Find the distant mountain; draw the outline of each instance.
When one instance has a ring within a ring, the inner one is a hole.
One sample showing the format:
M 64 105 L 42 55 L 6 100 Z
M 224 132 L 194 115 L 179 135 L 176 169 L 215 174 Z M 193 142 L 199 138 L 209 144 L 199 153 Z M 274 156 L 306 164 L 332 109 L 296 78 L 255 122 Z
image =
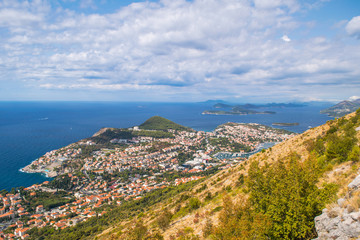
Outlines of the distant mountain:
M 359 108 L 360 108 L 360 99 L 359 99 L 351 101 L 347 100 L 342 101 L 331 107 L 320 111 L 321 114 L 327 114 L 328 116 L 335 117 L 341 117 L 345 115 L 355 111 Z
M 145 121 L 144 123 L 139 126 L 140 129 L 149 130 L 159 130 L 166 131 L 169 129 L 183 131 L 192 131 L 192 129 L 178 124 L 167 119 L 159 116 L 154 116 Z
M 221 103 L 217 103 L 212 107 L 217 108 L 228 108 L 232 107 L 232 105 Z
M 208 100 L 200 103 L 214 104 L 219 103 L 225 103 L 225 101 L 223 100 L 213 100 L 212 99 Z
M 279 108 L 288 107 L 303 107 L 307 105 L 304 103 L 269 103 L 264 105 L 258 105 L 261 107 L 281 107 Z

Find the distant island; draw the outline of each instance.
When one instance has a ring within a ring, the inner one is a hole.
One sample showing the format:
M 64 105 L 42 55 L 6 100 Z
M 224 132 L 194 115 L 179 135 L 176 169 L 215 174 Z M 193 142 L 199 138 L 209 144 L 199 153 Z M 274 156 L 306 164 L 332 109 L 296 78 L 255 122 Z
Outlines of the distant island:
M 297 123 L 274 123 L 271 125 L 276 126 L 297 126 L 300 124 L 296 122 Z
M 276 112 L 272 111 L 258 111 L 253 109 L 266 108 L 275 108 L 296 107 L 301 107 L 305 106 L 304 104 L 296 103 L 278 103 L 256 104 L 249 104 L 251 103 L 243 104 L 236 104 L 234 105 L 228 104 L 223 101 L 220 101 L 213 105 L 213 108 L 217 109 L 215 110 L 207 110 L 202 112 L 202 114 L 213 115 L 238 115 L 259 114 L 276 114 Z M 219 109 L 221 110 L 216 110 Z
M 201 114 L 208 115 L 240 115 L 257 114 L 276 114 L 276 112 L 268 111 L 259 112 L 259 111 L 246 110 L 230 111 L 220 111 L 212 110 L 208 110 L 206 111 L 205 111 Z
M 340 117 L 345 116 L 345 115 L 355 111 L 359 108 L 360 108 L 360 98 L 352 101 L 346 100 L 342 101 L 331 107 L 320 111 L 321 114 L 326 114 L 331 117 Z

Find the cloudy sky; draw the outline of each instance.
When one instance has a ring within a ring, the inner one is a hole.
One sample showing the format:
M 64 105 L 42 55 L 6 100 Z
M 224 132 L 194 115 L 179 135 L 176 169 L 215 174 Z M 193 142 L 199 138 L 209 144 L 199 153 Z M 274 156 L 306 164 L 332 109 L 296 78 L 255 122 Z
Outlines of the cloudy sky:
M 360 95 L 360 1 L 356 0 L 167 0 L 139 1 L 119 0 L 0 0 L 0 100 L 63 100 L 128 101 L 201 101 L 209 99 L 221 99 L 242 102 L 267 102 L 325 100 L 337 101 Z

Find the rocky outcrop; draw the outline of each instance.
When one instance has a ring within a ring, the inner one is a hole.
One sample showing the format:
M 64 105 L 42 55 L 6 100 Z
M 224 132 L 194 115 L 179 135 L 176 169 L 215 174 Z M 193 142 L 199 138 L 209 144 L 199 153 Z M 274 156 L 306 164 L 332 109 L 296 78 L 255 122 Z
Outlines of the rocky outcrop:
M 343 209 L 340 206 L 332 208 L 332 210 L 324 209 L 322 214 L 315 218 L 315 222 L 316 230 L 318 234 L 318 238 L 316 238 L 320 240 L 331 239 L 344 240 L 351 239 L 359 237 L 360 233 L 360 211 L 354 212 L 350 212 L 346 209 L 347 208 Z
M 360 184 L 360 175 L 358 175 L 348 186 L 348 187 L 351 191 L 358 190 L 359 190 Z
M 356 239 L 360 239 L 360 211 L 359 207 L 360 201 L 360 174 L 348 185 L 349 190 L 347 198 L 338 199 L 337 203 L 328 209 L 324 209 L 321 215 L 315 218 L 315 224 L 316 230 L 318 234 L 318 240 L 333 239 L 341 240 Z

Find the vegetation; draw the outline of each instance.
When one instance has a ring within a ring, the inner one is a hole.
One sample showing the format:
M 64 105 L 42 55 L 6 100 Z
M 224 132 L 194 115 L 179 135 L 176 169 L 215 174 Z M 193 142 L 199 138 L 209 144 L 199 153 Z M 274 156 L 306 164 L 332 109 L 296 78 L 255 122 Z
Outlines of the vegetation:
M 247 184 L 250 192 L 250 203 L 258 213 L 264 214 L 271 221 L 271 225 L 267 232 L 271 239 L 302 239 L 311 237 L 312 231 L 314 227 L 314 217 L 320 214 L 326 203 L 332 200 L 337 190 L 336 186 L 332 184 L 326 184 L 320 188 L 316 187 L 322 172 L 314 159 L 310 158 L 301 163 L 299 155 L 293 154 L 288 161 L 279 161 L 270 166 L 259 167 L 259 162 L 253 162 L 250 167 L 248 180 Z
M 94 137 L 91 137 L 90 140 L 91 140 L 98 144 L 103 144 L 107 143 L 111 140 L 116 138 L 119 139 L 131 139 L 133 136 L 132 131 L 126 129 L 122 129 L 110 128 L 108 129 L 102 133 Z
M 212 229 L 212 225 L 209 221 L 205 229 L 206 235 L 210 235 L 212 232 L 212 237 L 215 239 L 227 239 L 231 240 L 240 239 L 269 239 L 267 235 L 270 226 L 270 222 L 266 215 L 254 211 L 249 202 L 244 198 L 235 205 L 229 196 L 225 196 L 223 200 L 223 209 L 219 217 L 219 225 Z
M 157 138 L 174 138 L 174 136 L 171 132 L 161 131 L 153 131 L 141 130 L 139 131 L 133 131 L 133 135 L 136 136 L 141 136 Z
M 169 225 L 171 220 L 172 214 L 168 209 L 164 209 L 162 212 L 162 213 L 157 219 L 157 223 L 160 229 L 165 230 Z
M 52 188 L 56 189 L 71 190 L 75 185 L 71 180 L 71 178 L 67 175 L 69 174 L 64 174 L 66 175 L 56 177 L 56 178 L 49 183 L 49 186 Z
M 341 163 L 347 161 L 351 161 L 356 162 L 360 160 L 359 146 L 357 145 L 358 139 L 357 141 L 355 127 L 360 125 L 360 111 L 358 110 L 353 118 L 347 119 L 344 117 L 339 119 L 335 121 L 330 122 L 331 126 L 327 132 L 324 137 L 319 137 L 315 140 L 311 140 L 306 143 L 308 150 L 316 154 L 319 163 L 324 167 L 330 165 Z
M 74 201 L 74 199 L 70 197 L 68 197 L 68 194 L 64 191 L 59 191 L 52 193 L 45 192 L 39 191 L 36 192 L 36 195 L 31 196 L 27 191 L 22 191 L 22 193 L 27 201 L 25 207 L 26 207 L 28 211 L 32 211 L 34 212 L 37 206 L 42 205 L 47 211 L 51 209 Z
M 166 131 L 169 129 L 181 131 L 192 131 L 190 128 L 182 126 L 169 120 L 159 116 L 154 116 L 147 120 L 142 124 L 138 127 L 141 129 L 150 130 L 157 130 Z

